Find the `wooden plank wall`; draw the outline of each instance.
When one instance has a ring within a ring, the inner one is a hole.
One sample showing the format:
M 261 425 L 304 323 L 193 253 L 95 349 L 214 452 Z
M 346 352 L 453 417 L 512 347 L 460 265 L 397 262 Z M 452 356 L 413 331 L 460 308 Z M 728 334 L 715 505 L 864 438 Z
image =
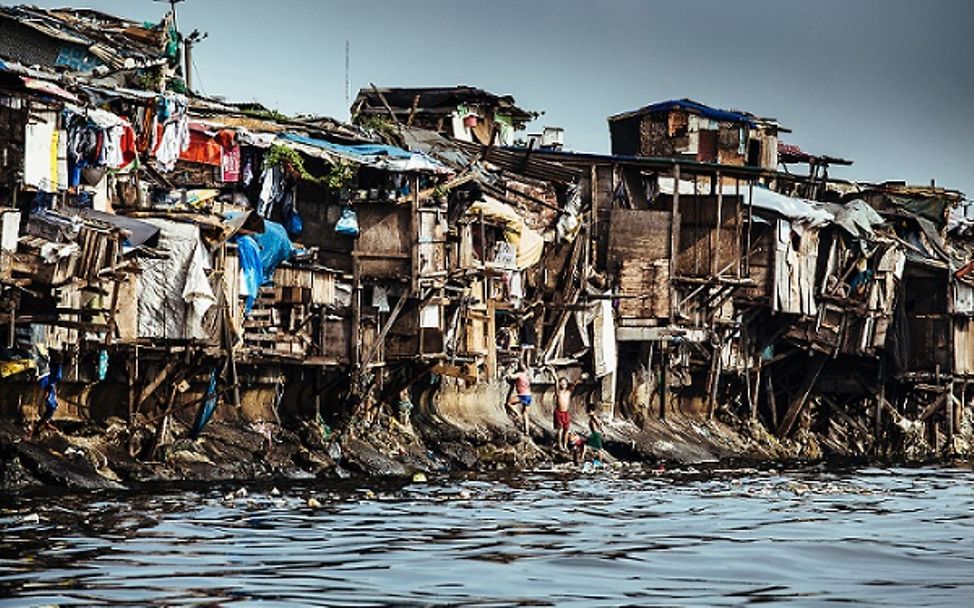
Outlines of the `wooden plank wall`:
M 361 277 L 366 278 L 394 278 L 411 276 L 411 245 L 414 240 L 411 236 L 411 227 L 410 208 L 383 204 L 362 204 L 356 206 L 360 231 L 354 253 L 359 259 Z
M 680 229 L 680 245 L 677 258 L 677 272 L 679 276 L 687 277 L 708 278 L 713 276 L 712 268 L 726 277 L 737 277 L 739 273 L 739 260 L 742 254 L 740 241 L 737 237 L 736 217 L 740 199 L 733 197 L 724 197 L 722 202 L 720 224 L 718 229 L 717 212 L 717 197 L 713 195 L 703 196 L 680 195 L 679 205 L 681 222 Z M 719 229 L 719 240 L 713 232 Z
M 613 209 L 610 214 L 608 257 L 609 267 L 616 273 L 621 297 L 619 311 L 621 316 L 633 318 L 666 318 L 670 308 L 669 275 L 671 213 L 662 211 Z

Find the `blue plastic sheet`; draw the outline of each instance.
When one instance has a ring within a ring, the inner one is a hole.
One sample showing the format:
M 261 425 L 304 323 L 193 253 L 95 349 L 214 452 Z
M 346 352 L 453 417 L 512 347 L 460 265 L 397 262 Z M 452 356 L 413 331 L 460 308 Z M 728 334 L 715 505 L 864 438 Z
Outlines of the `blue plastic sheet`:
M 274 272 L 279 265 L 290 258 L 294 250 L 287 232 L 283 225 L 264 219 L 264 232 L 251 235 L 237 235 L 232 240 L 238 245 L 238 256 L 248 292 L 245 302 L 245 312 L 249 312 L 252 308 L 260 287 L 270 282 Z M 239 214 L 229 214 L 227 219 L 231 219 Z
M 198 411 L 192 428 L 189 435 L 191 439 L 195 440 L 199 437 L 215 410 L 218 401 L 218 397 L 216 389 L 217 385 L 217 371 L 215 367 L 211 372 L 205 400 Z
M 265 231 L 252 236 L 258 246 L 262 265 L 264 283 L 269 282 L 277 266 L 291 257 L 293 250 L 292 243 L 285 228 L 279 223 L 264 220 Z
M 238 249 L 238 256 L 241 269 L 248 292 L 245 299 L 245 312 L 249 313 L 253 306 L 260 287 L 264 283 L 263 267 L 260 257 L 259 246 L 251 236 L 246 235 L 235 237 Z
M 350 145 L 343 145 L 320 139 L 312 138 L 291 133 L 281 134 L 281 138 L 332 151 L 339 154 L 362 157 L 363 162 L 369 157 L 384 156 L 394 158 L 408 159 L 412 157 L 413 153 L 398 147 L 374 144 Z

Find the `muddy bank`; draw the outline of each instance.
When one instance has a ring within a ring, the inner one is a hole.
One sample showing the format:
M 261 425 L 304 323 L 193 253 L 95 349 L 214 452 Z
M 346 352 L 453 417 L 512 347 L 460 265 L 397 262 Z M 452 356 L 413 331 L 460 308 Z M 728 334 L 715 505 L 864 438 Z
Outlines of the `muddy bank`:
M 190 422 L 174 417 L 161 426 L 143 421 L 130 426 L 120 419 L 55 421 L 55 428 L 27 437 L 28 422 L 0 422 L 0 488 L 10 491 L 43 485 L 76 489 L 110 489 L 155 482 L 227 480 L 242 481 L 362 477 L 409 477 L 413 475 L 574 465 L 572 455 L 557 450 L 551 422 L 552 402 L 542 393 L 530 413 L 530 433 L 523 434 L 520 421 L 503 407 L 503 385 L 485 385 L 469 391 L 447 385 L 418 404 L 409 422 L 399 421 L 387 408 L 353 415 L 334 430 L 320 418 L 287 420 L 282 424 L 226 416 L 209 424 L 199 440 L 188 439 Z M 712 418 L 673 413 L 664 420 L 646 416 L 638 423 L 607 411 L 599 413 L 605 425 L 605 462 L 639 462 L 660 467 L 728 461 L 769 462 L 839 458 L 927 460 L 964 452 L 965 445 L 929 445 L 919 433 L 904 427 L 895 444 L 877 445 L 862 424 L 850 418 L 816 429 L 808 416 L 789 440 L 778 440 L 758 421 L 743 419 L 723 410 Z M 584 407 L 573 404 L 571 432 L 584 437 L 587 418 Z

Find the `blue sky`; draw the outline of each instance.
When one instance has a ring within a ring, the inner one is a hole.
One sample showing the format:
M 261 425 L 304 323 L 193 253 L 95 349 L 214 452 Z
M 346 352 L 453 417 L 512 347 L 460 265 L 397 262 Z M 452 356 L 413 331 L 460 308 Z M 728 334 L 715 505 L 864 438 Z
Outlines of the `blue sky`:
M 181 30 L 209 32 L 195 56 L 198 89 L 236 101 L 256 100 L 289 113 L 310 112 L 345 119 L 344 45 L 351 43 L 351 96 L 362 86 L 440 86 L 467 84 L 514 96 L 522 107 L 546 112 L 536 124 L 565 127 L 567 148 L 607 153 L 609 144 L 606 116 L 661 100 L 686 96 L 723 108 L 741 109 L 776 118 L 795 132 L 782 138 L 804 149 L 854 159 L 854 167 L 836 170 L 837 176 L 869 180 L 898 179 L 956 187 L 974 196 L 974 122 L 969 115 L 974 103 L 974 2 L 963 0 L 803 0 L 605 0 L 584 2 L 576 0 L 467 1 L 189 0 L 178 5 Z M 86 0 L 80 5 L 138 19 L 158 20 L 169 5 L 149 0 Z M 42 7 L 64 6 L 65 1 L 36 1 Z

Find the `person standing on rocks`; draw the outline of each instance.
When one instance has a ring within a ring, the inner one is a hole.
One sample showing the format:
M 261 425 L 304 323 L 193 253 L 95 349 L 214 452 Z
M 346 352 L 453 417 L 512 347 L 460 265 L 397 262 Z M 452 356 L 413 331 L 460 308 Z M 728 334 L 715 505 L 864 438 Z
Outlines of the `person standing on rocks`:
M 556 437 L 558 449 L 567 452 L 569 449 L 569 431 L 571 423 L 570 406 L 573 391 L 579 382 L 587 378 L 589 374 L 583 373 L 578 380 L 570 384 L 568 379 L 564 377 L 559 378 L 556 393 L 556 400 L 554 414 L 554 430 Z
M 521 416 L 523 423 L 523 432 L 528 435 L 528 412 L 533 400 L 530 372 L 530 368 L 522 364 L 517 373 L 510 376 L 507 378 L 514 383 L 514 393 L 507 403 L 507 407 Z M 520 412 L 516 409 L 520 405 Z

